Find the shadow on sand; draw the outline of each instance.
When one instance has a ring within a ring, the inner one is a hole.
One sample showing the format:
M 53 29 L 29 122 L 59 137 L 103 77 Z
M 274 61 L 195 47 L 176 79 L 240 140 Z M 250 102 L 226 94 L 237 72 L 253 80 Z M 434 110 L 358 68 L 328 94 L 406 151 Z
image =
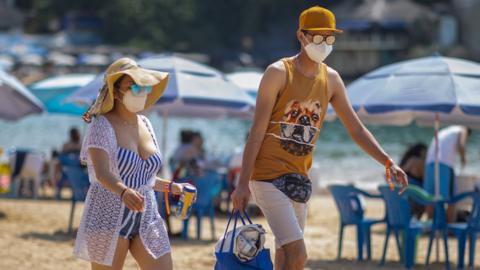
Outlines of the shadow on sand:
M 405 268 L 403 264 L 399 262 L 391 261 L 392 262 L 387 261 L 384 266 L 381 266 L 379 261 L 377 260 L 359 262 L 355 260 L 340 259 L 342 260 L 308 260 L 306 266 L 311 269 L 320 270 L 384 270 L 388 269 L 389 270 L 393 269 L 396 270 L 404 270 Z M 432 263 L 426 267 L 422 262 L 417 262 L 413 269 L 424 270 L 442 270 L 446 269 L 445 263 Z M 450 266 L 451 269 L 456 269 L 456 265 L 452 264 Z
M 50 241 L 55 242 L 65 242 L 72 241 L 75 237 L 77 230 L 74 230 L 71 234 L 66 231 L 58 230 L 53 233 L 44 233 L 32 232 L 21 234 L 19 237 L 26 240 L 31 239 L 37 239 Z

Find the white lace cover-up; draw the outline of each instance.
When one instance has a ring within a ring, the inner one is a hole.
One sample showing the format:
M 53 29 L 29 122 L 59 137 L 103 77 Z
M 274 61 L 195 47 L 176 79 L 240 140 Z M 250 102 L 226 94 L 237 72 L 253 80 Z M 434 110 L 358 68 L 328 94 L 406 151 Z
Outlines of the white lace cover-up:
M 114 130 L 105 116 L 99 116 L 92 121 L 88 128 L 82 147 L 80 157 L 81 161 L 87 164 L 89 178 L 91 185 L 86 198 L 84 211 L 81 220 L 75 243 L 74 254 L 78 258 L 104 265 L 112 265 L 113 259 L 118 238 L 125 206 L 118 195 L 111 192 L 102 186 L 96 179 L 92 161 L 88 153 L 88 148 L 95 148 L 103 150 L 108 154 L 110 169 L 113 174 L 120 179 L 118 170 L 117 157 L 118 147 Z M 137 189 L 145 198 L 144 212 L 140 223 L 139 235 L 146 250 L 152 257 L 156 259 L 171 251 L 168 235 L 163 221 L 157 210 L 157 205 L 152 187 L 154 179 L 153 176 L 150 183 Z M 145 116 L 141 116 L 152 133 L 153 129 L 149 120 Z M 155 144 L 158 145 L 156 140 L 154 135 Z

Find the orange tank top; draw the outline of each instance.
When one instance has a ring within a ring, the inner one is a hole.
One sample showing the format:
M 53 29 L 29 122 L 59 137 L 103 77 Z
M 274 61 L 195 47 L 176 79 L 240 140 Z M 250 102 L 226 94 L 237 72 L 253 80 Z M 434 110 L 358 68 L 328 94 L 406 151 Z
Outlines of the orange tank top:
M 315 78 L 308 78 L 294 68 L 293 59 L 287 58 L 282 60 L 286 68 L 287 80 L 285 88 L 280 91 L 272 111 L 268 128 L 255 162 L 252 180 L 273 180 L 284 174 L 297 173 L 306 176 L 311 166 L 315 144 L 320 132 L 327 110 L 328 103 L 327 82 L 327 68 L 325 64 L 320 64 L 320 71 Z

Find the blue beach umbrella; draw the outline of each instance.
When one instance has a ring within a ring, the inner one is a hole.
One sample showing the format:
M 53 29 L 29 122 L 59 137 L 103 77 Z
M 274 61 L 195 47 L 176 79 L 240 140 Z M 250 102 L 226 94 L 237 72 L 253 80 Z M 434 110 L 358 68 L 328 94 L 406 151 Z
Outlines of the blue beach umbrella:
M 447 124 L 460 124 L 472 127 L 480 127 L 480 65 L 474 62 L 459 59 L 437 56 L 423 58 L 405 61 L 379 68 L 367 74 L 353 82 L 347 87 L 349 99 L 362 121 L 370 123 L 393 125 L 406 125 L 414 121 L 421 125 L 435 125 L 436 164 L 435 169 L 435 194 L 439 195 L 438 154 L 438 140 L 437 135 L 440 122 Z
M 1 70 L 0 71 L 0 119 L 8 120 L 12 121 L 17 120 L 29 114 L 40 113 L 44 110 L 43 104 L 24 86 L 14 77 Z
M 64 99 L 71 94 L 91 81 L 95 78 L 95 74 L 70 74 L 66 75 L 62 75 L 49 78 L 42 80 L 31 85 L 29 88 L 33 94 L 39 98 L 45 105 L 48 113 L 58 113 L 76 115 L 82 115 L 87 109 L 87 105 L 82 105 L 70 102 L 65 102 Z
M 263 73 L 258 71 L 239 71 L 241 72 L 236 72 L 228 74 L 227 77 L 229 80 L 245 91 L 251 96 L 254 98 L 258 97 L 257 96 L 258 90 L 260 83 L 261 80 L 263 76 Z
M 462 124 L 473 127 L 480 127 L 480 65 L 474 62 L 459 59 L 437 56 L 432 56 L 418 59 L 405 61 L 379 68 L 365 75 L 348 85 L 348 95 L 353 107 L 364 122 L 394 125 L 406 125 L 414 121 L 420 124 L 433 124 L 436 115 L 443 124 Z
M 156 111 L 162 114 L 164 121 L 162 141 L 162 150 L 166 147 L 167 121 L 169 116 L 188 117 L 211 118 L 231 117 L 242 118 L 251 118 L 255 104 L 255 99 L 226 79 L 223 73 L 211 67 L 173 55 L 169 54 L 167 55 L 159 55 L 141 59 L 138 63 L 141 67 L 170 73 L 169 80 L 165 92 L 157 103 L 150 111 Z M 77 102 L 90 104 L 95 98 L 103 84 L 103 74 L 96 77 L 96 79 L 67 98 L 68 102 Z
M 163 95 L 158 102 L 152 109 L 166 115 L 170 116 L 212 118 L 227 116 L 235 116 L 247 118 L 251 116 L 255 103 L 255 99 L 251 97 L 231 82 L 226 80 L 223 74 L 219 71 L 208 66 L 173 55 L 159 55 L 139 60 L 138 64 L 145 68 L 166 72 L 170 74 L 168 85 Z M 90 104 L 95 98 L 103 84 L 103 73 L 93 81 L 77 91 L 66 99 L 70 102 L 76 102 Z

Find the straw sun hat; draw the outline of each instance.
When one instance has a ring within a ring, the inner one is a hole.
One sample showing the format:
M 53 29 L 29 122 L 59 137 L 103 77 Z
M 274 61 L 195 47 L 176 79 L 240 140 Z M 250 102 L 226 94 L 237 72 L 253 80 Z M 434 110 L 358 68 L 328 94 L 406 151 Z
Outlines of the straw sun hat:
M 161 72 L 142 68 L 133 60 L 129 58 L 122 58 L 117 60 L 110 65 L 105 73 L 104 80 L 104 84 L 92 106 L 88 110 L 83 117 L 85 121 L 90 122 L 92 115 L 96 116 L 97 115 L 106 113 L 113 109 L 114 103 L 114 83 L 124 75 L 128 75 L 133 79 L 134 83 L 143 86 L 152 86 L 152 92 L 148 94 L 145 105 L 145 109 L 155 104 L 163 93 L 166 87 L 168 79 L 168 73 Z

